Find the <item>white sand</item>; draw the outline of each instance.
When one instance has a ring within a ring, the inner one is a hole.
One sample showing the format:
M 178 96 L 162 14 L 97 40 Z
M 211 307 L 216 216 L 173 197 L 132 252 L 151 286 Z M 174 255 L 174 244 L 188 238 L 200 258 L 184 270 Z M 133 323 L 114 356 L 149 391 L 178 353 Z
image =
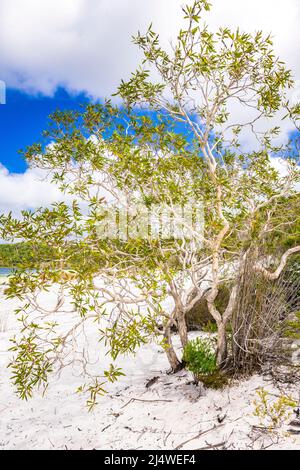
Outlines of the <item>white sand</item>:
M 215 444 L 217 448 L 238 449 L 254 448 L 300 449 L 300 436 L 294 436 L 286 433 L 286 426 L 275 436 L 258 432 L 252 425 L 259 425 L 258 419 L 253 416 L 253 401 L 256 397 L 256 389 L 262 386 L 272 393 L 279 393 L 265 378 L 256 376 L 222 391 L 204 390 L 189 383 L 191 379 L 190 375 L 184 371 L 172 376 L 165 374 L 168 367 L 165 355 L 156 345 L 149 345 L 141 348 L 136 356 L 123 358 L 120 363 L 127 375 L 109 387 L 108 394 L 99 398 L 97 407 L 90 414 L 85 407 L 85 397 L 76 394 L 76 389 L 85 379 L 77 376 L 75 367 L 65 369 L 59 380 L 52 380 L 45 396 L 38 392 L 27 403 L 18 399 L 9 380 L 10 372 L 6 367 L 12 353 L 8 353 L 9 339 L 17 330 L 17 323 L 12 313 L 17 301 L 3 299 L 1 307 L 1 318 L 6 318 L 4 329 L 0 334 L 0 449 L 176 449 L 201 449 Z M 148 380 L 158 376 L 157 382 L 148 389 L 144 386 Z M 298 399 L 298 392 L 296 386 L 290 386 L 288 392 Z M 225 415 L 225 419 L 220 426 L 217 418 Z M 102 364 L 94 365 L 95 369 L 103 370 Z M 95 342 L 96 348 L 101 352 L 99 344 Z M 93 336 L 92 330 L 88 332 Z

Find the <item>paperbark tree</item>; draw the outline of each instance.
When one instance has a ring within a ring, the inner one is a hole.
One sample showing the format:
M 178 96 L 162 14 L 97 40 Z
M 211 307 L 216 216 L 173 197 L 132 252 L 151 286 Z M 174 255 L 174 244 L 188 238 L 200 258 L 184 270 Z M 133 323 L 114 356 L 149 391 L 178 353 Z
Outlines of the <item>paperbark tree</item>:
M 211 258 L 212 286 L 207 296 L 208 308 L 218 327 L 218 364 L 224 363 L 227 354 L 226 337 L 226 326 L 233 313 L 239 282 L 247 252 L 247 246 L 259 243 L 268 234 L 276 229 L 272 215 L 276 210 L 277 202 L 283 197 L 290 197 L 295 191 L 295 185 L 299 178 L 299 152 L 295 149 L 274 144 L 281 129 L 271 127 L 272 119 L 287 111 L 297 126 L 299 118 L 299 106 L 290 106 L 285 91 L 292 86 L 291 74 L 280 60 L 275 57 L 270 36 L 264 37 L 261 31 L 253 35 L 221 27 L 216 33 L 211 33 L 202 21 L 203 14 L 210 9 L 210 4 L 204 0 L 186 6 L 183 10 L 187 28 L 180 30 L 176 43 L 167 51 L 160 46 L 159 37 L 150 27 L 145 35 L 138 34 L 134 40 L 144 54 L 143 68 L 137 70 L 130 80 L 121 84 L 119 93 L 129 107 L 144 105 L 158 111 L 162 111 L 184 125 L 194 135 L 194 145 L 203 161 L 206 187 L 202 184 L 206 223 L 205 246 Z M 236 275 L 232 277 L 232 289 L 228 305 L 223 314 L 216 309 L 216 300 L 219 290 L 225 260 L 234 262 Z M 277 269 L 272 274 L 265 268 L 256 266 L 266 277 L 276 279 L 282 270 L 288 257 L 299 251 L 299 247 L 293 247 L 284 254 Z M 272 165 L 272 158 L 286 157 L 286 174 L 283 178 Z M 255 137 L 256 143 L 252 151 L 246 151 L 242 143 L 244 130 L 247 138 Z M 294 213 L 282 214 L 281 226 L 287 226 L 292 223 Z M 236 107 L 245 114 L 245 120 L 235 121 Z M 268 208 L 268 220 L 259 220 L 261 212 Z M 232 253 L 227 246 L 233 238 L 237 241 Z M 154 69 L 158 81 L 152 83 L 149 78 Z M 263 132 L 258 131 L 260 124 L 268 130 Z
M 227 327 L 233 314 L 245 263 L 254 251 L 277 233 L 288 229 L 290 234 L 298 231 L 295 216 L 299 217 L 299 200 L 296 185 L 299 180 L 299 151 L 294 139 L 290 144 L 278 144 L 280 129 L 272 124 L 280 115 L 299 123 L 299 107 L 289 105 L 285 91 L 293 86 L 291 74 L 274 54 L 270 37 L 258 32 L 253 35 L 223 27 L 211 33 L 202 18 L 211 8 L 206 0 L 198 0 L 183 8 L 185 27 L 179 31 L 177 41 L 164 50 L 151 26 L 145 34 L 138 33 L 134 40 L 144 55 L 143 65 L 126 82 L 122 81 L 117 94 L 124 104 L 121 108 L 108 101 L 101 105 L 89 105 L 81 112 L 57 112 L 52 117 L 52 124 L 45 134 L 46 142 L 28 148 L 24 155 L 30 165 L 46 170 L 63 190 L 80 201 L 71 207 L 61 203 L 49 209 L 23 213 L 23 219 L 17 220 L 10 216 L 1 218 L 2 238 L 26 240 L 33 247 L 47 244 L 49 258 L 34 261 L 35 273 L 19 272 L 12 278 L 9 293 L 26 299 L 25 312 L 31 306 L 43 313 L 36 300 L 36 291 L 54 282 L 69 290 L 81 319 L 62 337 L 56 336 L 54 324 L 48 327 L 52 336 L 47 354 L 37 355 L 45 338 L 34 322 L 23 316 L 24 325 L 37 354 L 26 356 L 27 364 L 43 364 L 32 379 L 29 370 L 21 371 L 22 355 L 28 337 L 14 346 L 18 354 L 14 367 L 21 394 L 31 389 L 58 359 L 75 330 L 90 319 L 99 321 L 106 315 L 107 324 L 102 333 L 114 360 L 121 353 L 132 352 L 142 343 L 160 336 L 173 372 L 183 366 L 172 345 L 171 328 L 177 327 L 183 348 L 188 340 L 186 315 L 204 296 L 210 313 L 216 322 L 218 331 L 217 362 L 221 368 L 227 359 Z M 169 229 L 171 225 L 180 226 L 179 234 L 169 231 L 168 236 L 143 237 L 139 231 L 123 240 L 118 229 L 104 241 L 97 229 L 112 201 L 127 211 L 129 227 L 136 215 L 130 213 L 131 206 L 142 203 L 148 210 L 156 205 L 169 208 L 168 224 L 160 223 L 160 230 Z M 255 261 L 254 268 L 270 279 L 276 279 L 284 267 L 288 257 L 300 251 L 297 242 L 283 253 L 270 248 Z M 197 225 L 192 217 L 189 222 L 178 220 L 179 208 L 192 202 L 192 213 L 200 204 L 204 214 L 204 225 Z M 226 282 L 230 286 L 229 302 L 223 312 L 217 308 L 217 298 L 220 288 Z M 88 387 L 93 402 L 103 383 Z M 119 371 L 112 367 L 106 374 L 109 380 L 115 380 Z M 273 162 L 283 162 L 284 172 L 280 174 Z M 167 309 L 164 304 L 167 298 L 172 298 L 172 309 Z M 61 308 L 61 296 L 57 307 Z

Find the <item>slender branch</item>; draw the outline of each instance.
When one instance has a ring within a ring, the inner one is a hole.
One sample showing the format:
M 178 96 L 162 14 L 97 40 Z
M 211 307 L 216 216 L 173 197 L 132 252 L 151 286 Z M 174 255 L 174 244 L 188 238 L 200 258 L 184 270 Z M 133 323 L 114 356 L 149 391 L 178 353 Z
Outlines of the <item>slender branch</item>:
M 290 249 L 285 252 L 281 258 L 279 265 L 275 271 L 271 272 L 262 266 L 258 264 L 254 265 L 254 270 L 263 274 L 266 279 L 271 280 L 277 280 L 285 267 L 289 257 L 293 254 L 300 252 L 300 246 L 296 246 L 296 247 Z

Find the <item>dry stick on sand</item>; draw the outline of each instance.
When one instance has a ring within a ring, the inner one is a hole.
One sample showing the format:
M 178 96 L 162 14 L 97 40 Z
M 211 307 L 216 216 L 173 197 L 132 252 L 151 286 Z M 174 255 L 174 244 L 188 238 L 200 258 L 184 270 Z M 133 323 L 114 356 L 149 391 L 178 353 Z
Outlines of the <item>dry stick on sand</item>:
M 186 444 L 192 441 L 201 437 L 209 432 L 224 426 L 229 423 L 225 422 L 224 422 L 218 425 L 215 425 L 212 427 L 204 431 L 202 431 L 197 435 L 192 438 L 185 441 L 181 443 L 177 446 L 176 445 L 175 450 L 180 449 Z M 241 419 L 242 417 L 242 416 L 230 421 L 230 423 L 235 422 Z M 229 437 L 231 437 L 231 436 L 233 432 L 232 431 Z
M 121 407 L 122 410 L 124 408 L 132 402 L 134 401 L 145 402 L 152 402 L 150 403 L 157 402 L 173 402 L 173 400 L 161 399 L 146 400 L 146 399 L 131 398 L 128 402 Z
M 215 448 L 222 447 L 226 444 L 227 441 L 222 441 L 222 442 L 215 444 L 207 444 L 207 446 L 203 447 L 202 447 L 196 450 L 207 450 Z
M 204 431 L 202 431 L 198 434 L 192 438 L 189 439 L 181 443 L 177 446 L 176 445 L 175 450 L 181 449 L 184 445 L 208 433 L 225 425 L 227 423 L 222 423 L 224 424 L 217 425 L 219 426 L 215 425 L 214 426 Z

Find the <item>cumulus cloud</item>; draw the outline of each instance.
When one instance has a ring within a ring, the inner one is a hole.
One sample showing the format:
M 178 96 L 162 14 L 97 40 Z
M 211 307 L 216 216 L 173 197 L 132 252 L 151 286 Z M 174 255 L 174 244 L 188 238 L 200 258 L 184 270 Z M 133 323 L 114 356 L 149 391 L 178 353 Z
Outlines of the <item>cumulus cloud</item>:
M 137 66 L 137 50 L 131 43 L 131 37 L 139 28 L 145 29 L 153 17 L 159 30 L 165 31 L 167 36 L 172 36 L 178 25 L 179 9 L 173 6 L 181 4 L 176 0 L 153 0 L 149 2 L 137 0 L 63 0 L 12 0 L 0 0 L 0 40 L 1 76 L 9 85 L 31 92 L 53 93 L 57 86 L 62 85 L 73 91 L 86 91 L 94 97 L 99 98 L 109 95 L 114 91 L 121 77 L 127 76 Z
M 21 210 L 25 210 L 32 209 L 43 206 L 47 206 L 56 201 L 66 200 L 66 202 L 70 202 L 71 199 L 62 194 L 56 185 L 47 180 L 44 172 L 36 169 L 28 169 L 24 174 L 19 174 L 9 173 L 7 169 L 4 166 L 0 165 L 0 213 L 7 213 L 12 211 L 15 216 L 19 215 Z
M 135 46 L 131 44 L 131 36 L 139 29 L 143 31 L 152 20 L 154 27 L 161 35 L 164 42 L 174 37 L 180 24 L 182 0 L 153 0 L 149 1 L 129 0 L 42 0 L 0 0 L 0 76 L 8 85 L 32 92 L 53 93 L 58 85 L 62 85 L 73 91 L 86 91 L 94 97 L 101 98 L 114 92 L 121 78 L 127 78 L 139 61 L 139 55 Z M 298 0 L 287 0 L 283 2 L 275 2 L 271 0 L 254 0 L 250 2 L 243 2 L 236 0 L 213 0 L 213 8 L 209 21 L 214 26 L 219 25 L 240 26 L 244 29 L 253 31 L 259 29 L 273 33 L 275 40 L 276 50 L 292 69 L 296 78 L 300 76 L 300 31 L 298 27 L 300 20 L 300 5 Z

